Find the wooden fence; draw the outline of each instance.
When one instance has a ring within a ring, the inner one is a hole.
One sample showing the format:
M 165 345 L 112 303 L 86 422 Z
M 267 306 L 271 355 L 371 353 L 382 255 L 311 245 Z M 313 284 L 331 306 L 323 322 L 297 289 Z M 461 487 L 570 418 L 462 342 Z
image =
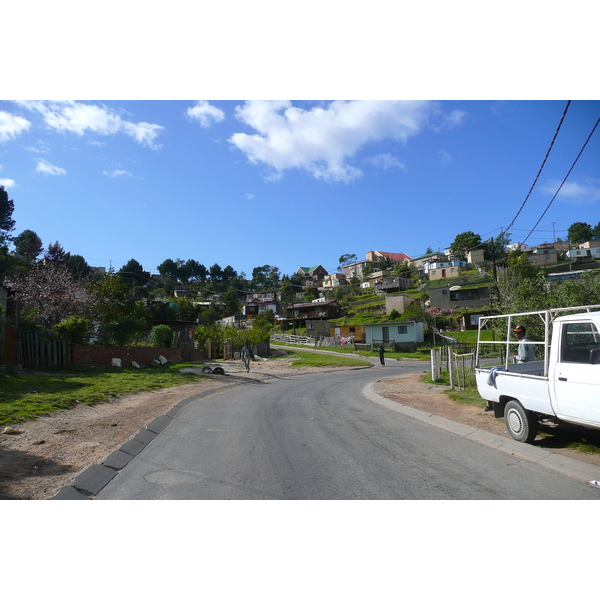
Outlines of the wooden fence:
M 39 331 L 21 331 L 19 335 L 20 339 L 20 350 L 21 358 L 20 362 L 24 368 L 47 368 L 57 366 L 66 366 L 70 364 L 71 360 L 71 342 L 65 339 L 61 340 Z

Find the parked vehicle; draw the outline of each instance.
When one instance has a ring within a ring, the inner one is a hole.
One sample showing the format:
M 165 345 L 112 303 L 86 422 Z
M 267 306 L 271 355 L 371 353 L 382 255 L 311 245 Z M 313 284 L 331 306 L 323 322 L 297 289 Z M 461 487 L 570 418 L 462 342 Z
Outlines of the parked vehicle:
M 565 422 L 600 429 L 600 305 L 562 308 L 532 312 L 480 317 L 475 372 L 478 391 L 496 418 L 504 417 L 508 431 L 515 440 L 528 443 L 536 438 L 539 420 L 548 419 L 558 424 Z M 511 340 L 512 329 L 526 320 L 540 319 L 544 332 L 544 341 L 525 340 L 535 351 L 534 361 L 513 363 L 511 357 L 515 352 L 519 343 L 516 339 Z M 503 362 L 492 366 L 480 366 L 484 360 L 486 344 L 501 344 L 505 349 Z M 502 326 L 502 332 L 507 331 L 504 340 L 492 342 L 481 340 L 481 330 L 491 325 Z

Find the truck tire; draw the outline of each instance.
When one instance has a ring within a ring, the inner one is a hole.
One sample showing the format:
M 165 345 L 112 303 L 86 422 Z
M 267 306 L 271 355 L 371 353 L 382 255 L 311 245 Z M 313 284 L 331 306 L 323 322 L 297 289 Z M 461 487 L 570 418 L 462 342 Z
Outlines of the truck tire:
M 533 413 L 524 409 L 522 405 L 516 400 L 511 400 L 505 405 L 504 416 L 507 429 L 512 438 L 519 442 L 530 443 L 534 440 L 537 434 L 537 421 Z

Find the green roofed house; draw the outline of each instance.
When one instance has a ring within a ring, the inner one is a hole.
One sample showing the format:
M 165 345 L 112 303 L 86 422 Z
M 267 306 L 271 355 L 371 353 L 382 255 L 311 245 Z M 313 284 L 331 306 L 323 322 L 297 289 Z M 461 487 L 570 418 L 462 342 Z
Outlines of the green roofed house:
M 310 267 L 302 267 L 298 268 L 297 273 L 301 275 L 304 279 L 304 283 L 309 285 L 313 284 L 317 284 L 323 281 L 323 280 L 328 274 L 327 270 L 320 265 Z

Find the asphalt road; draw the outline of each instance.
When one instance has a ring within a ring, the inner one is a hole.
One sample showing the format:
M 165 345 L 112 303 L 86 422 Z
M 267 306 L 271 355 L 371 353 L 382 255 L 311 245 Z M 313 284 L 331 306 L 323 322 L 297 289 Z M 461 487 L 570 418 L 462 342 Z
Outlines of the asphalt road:
M 385 376 L 427 370 L 427 363 L 388 361 L 385 367 L 295 377 L 242 387 L 188 404 L 173 422 L 99 492 L 95 499 L 396 499 L 431 500 L 472 499 L 600 499 L 600 491 L 582 481 L 385 408 L 368 399 L 362 392 L 364 386 Z

